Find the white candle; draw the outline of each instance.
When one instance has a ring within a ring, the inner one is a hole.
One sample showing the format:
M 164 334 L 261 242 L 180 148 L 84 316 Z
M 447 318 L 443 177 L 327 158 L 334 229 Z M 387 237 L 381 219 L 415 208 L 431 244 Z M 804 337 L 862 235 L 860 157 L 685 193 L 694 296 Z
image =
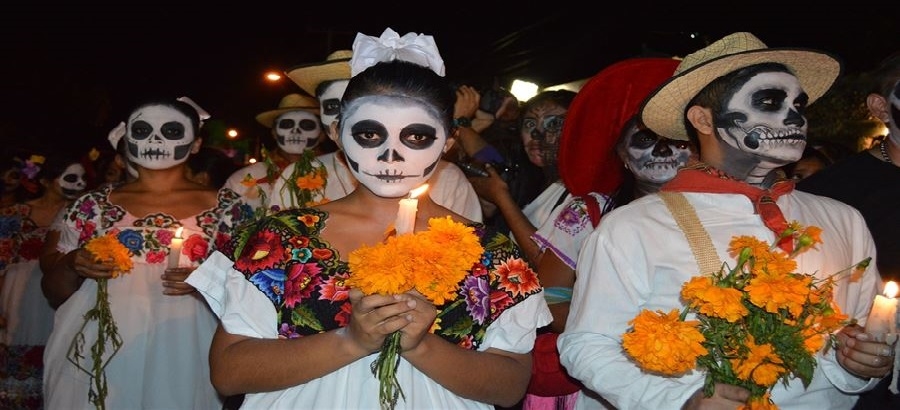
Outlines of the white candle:
M 179 265 L 179 261 L 182 247 L 184 239 L 182 237 L 183 226 L 176 229 L 175 235 L 172 239 L 169 246 L 170 252 L 168 256 L 168 268 L 177 268 Z
M 877 341 L 885 341 L 885 334 L 895 334 L 898 332 L 897 327 L 897 319 L 898 299 L 896 298 L 898 291 L 898 284 L 890 280 L 885 286 L 884 291 L 884 295 L 876 295 L 872 308 L 867 319 L 865 328 L 867 333 L 873 336 Z
M 399 208 L 396 220 L 394 225 L 397 235 L 401 235 L 406 233 L 410 233 L 414 231 L 416 218 L 418 201 L 416 198 L 428 189 L 428 184 L 425 184 L 411 191 L 408 198 L 401 199 L 399 203 Z

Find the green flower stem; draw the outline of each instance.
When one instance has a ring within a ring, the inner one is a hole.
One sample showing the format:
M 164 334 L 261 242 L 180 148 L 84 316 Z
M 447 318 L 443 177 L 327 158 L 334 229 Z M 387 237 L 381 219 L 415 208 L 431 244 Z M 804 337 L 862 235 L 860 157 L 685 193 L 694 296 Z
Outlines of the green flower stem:
M 372 373 L 379 379 L 380 384 L 379 399 L 382 410 L 394 410 L 399 397 L 405 398 L 396 376 L 396 371 L 399 365 L 401 348 L 400 343 L 401 332 L 397 331 L 386 338 L 376 360 L 372 363 L 371 368 Z
M 107 379 L 105 373 L 105 367 L 120 349 L 123 344 L 123 340 L 119 334 L 110 307 L 108 289 L 108 278 L 97 279 L 97 292 L 95 306 L 84 314 L 84 322 L 70 344 L 67 356 L 68 360 L 91 377 L 89 400 L 99 410 L 106 410 L 105 398 L 108 394 Z M 94 343 L 90 348 L 91 356 L 91 369 L 85 368 L 80 361 L 85 358 L 85 329 L 91 321 L 97 321 L 97 337 Z M 112 352 L 105 358 L 108 344 L 112 346 Z

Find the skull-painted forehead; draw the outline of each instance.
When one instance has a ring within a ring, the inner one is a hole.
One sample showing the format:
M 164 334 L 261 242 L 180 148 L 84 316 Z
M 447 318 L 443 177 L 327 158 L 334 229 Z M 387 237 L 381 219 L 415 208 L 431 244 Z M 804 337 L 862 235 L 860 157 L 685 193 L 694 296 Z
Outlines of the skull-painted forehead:
M 767 69 L 752 74 L 744 80 L 735 83 L 733 88 L 727 91 L 714 121 L 718 131 L 718 137 L 736 149 L 757 157 L 760 162 L 775 166 L 780 166 L 797 160 L 801 156 L 806 144 L 807 121 L 804 115 L 809 99 L 796 76 L 786 70 Z
M 301 154 L 307 149 L 311 148 L 316 144 L 321 132 L 321 127 L 317 115 L 313 112 L 301 110 L 285 112 L 277 117 L 273 128 L 276 142 L 281 149 L 290 154 Z
M 399 197 L 407 195 L 411 190 L 426 182 L 432 175 L 448 142 L 447 126 L 431 106 L 418 99 L 393 96 L 371 96 L 357 98 L 349 105 L 340 123 L 340 141 L 352 172 L 358 181 L 377 195 L 385 197 Z
M 166 169 L 186 161 L 190 153 L 191 147 L 196 137 L 195 130 L 191 121 L 185 114 L 170 106 L 159 104 L 141 107 L 132 114 L 128 121 L 125 136 L 129 161 L 149 169 Z

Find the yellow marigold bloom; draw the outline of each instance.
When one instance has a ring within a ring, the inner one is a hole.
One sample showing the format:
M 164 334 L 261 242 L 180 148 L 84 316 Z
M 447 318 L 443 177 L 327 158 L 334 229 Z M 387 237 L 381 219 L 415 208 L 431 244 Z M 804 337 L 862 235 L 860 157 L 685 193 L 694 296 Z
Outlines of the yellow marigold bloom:
M 745 288 L 751 302 L 770 313 L 778 313 L 780 308 L 785 308 L 795 317 L 800 315 L 807 300 L 811 278 L 805 275 L 773 275 L 766 273 L 762 273 L 751 280 Z
M 130 272 L 133 267 L 132 255 L 131 251 L 122 244 L 115 236 L 109 235 L 105 235 L 91 239 L 85 246 L 85 249 L 91 252 L 96 262 L 111 261 L 115 268 L 112 273 L 113 278 L 117 277 L 121 274 Z
M 697 328 L 699 321 L 680 321 L 679 312 L 674 309 L 667 314 L 660 311 L 652 312 L 645 309 L 628 324 L 633 325 L 633 330 L 623 335 L 623 347 L 636 362 L 644 369 L 668 375 L 677 375 L 693 369 L 696 364 L 697 357 L 708 353 L 702 344 L 705 340 L 704 336 Z
M 738 236 L 731 239 L 729 247 L 729 255 L 735 258 L 742 252 L 744 248 L 750 248 L 751 252 L 754 256 L 768 254 L 769 245 L 755 237 L 751 236 Z
M 325 180 L 320 173 L 316 172 L 304 175 L 297 178 L 295 182 L 297 187 L 301 189 L 310 190 L 317 190 L 322 189 L 325 185 Z
M 248 173 L 244 176 L 240 182 L 241 185 L 245 187 L 249 188 L 253 187 L 257 185 L 257 181 L 256 179 L 252 177 L 252 175 Z
M 777 354 L 773 346 L 767 343 L 758 346 L 751 334 L 745 344 L 745 346 L 749 351 L 743 359 L 739 358 L 729 359 L 737 377 L 743 380 L 752 381 L 757 384 L 765 386 L 773 385 L 787 370 L 782 366 L 783 361 Z
M 734 323 L 749 313 L 748 309 L 742 304 L 743 293 L 739 289 L 718 287 L 714 284 L 712 278 L 706 277 L 694 277 L 683 286 L 681 295 L 689 304 L 690 308 L 696 308 L 699 313 L 712 317 L 718 317 Z

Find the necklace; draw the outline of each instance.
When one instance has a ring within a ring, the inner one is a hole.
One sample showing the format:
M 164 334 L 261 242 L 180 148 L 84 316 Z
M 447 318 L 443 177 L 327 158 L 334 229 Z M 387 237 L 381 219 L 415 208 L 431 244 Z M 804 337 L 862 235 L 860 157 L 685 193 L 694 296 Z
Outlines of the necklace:
M 892 160 L 888 154 L 887 149 L 887 145 L 888 141 L 885 139 L 879 144 L 879 148 L 881 156 L 883 161 L 889 163 L 889 164 L 893 164 Z

